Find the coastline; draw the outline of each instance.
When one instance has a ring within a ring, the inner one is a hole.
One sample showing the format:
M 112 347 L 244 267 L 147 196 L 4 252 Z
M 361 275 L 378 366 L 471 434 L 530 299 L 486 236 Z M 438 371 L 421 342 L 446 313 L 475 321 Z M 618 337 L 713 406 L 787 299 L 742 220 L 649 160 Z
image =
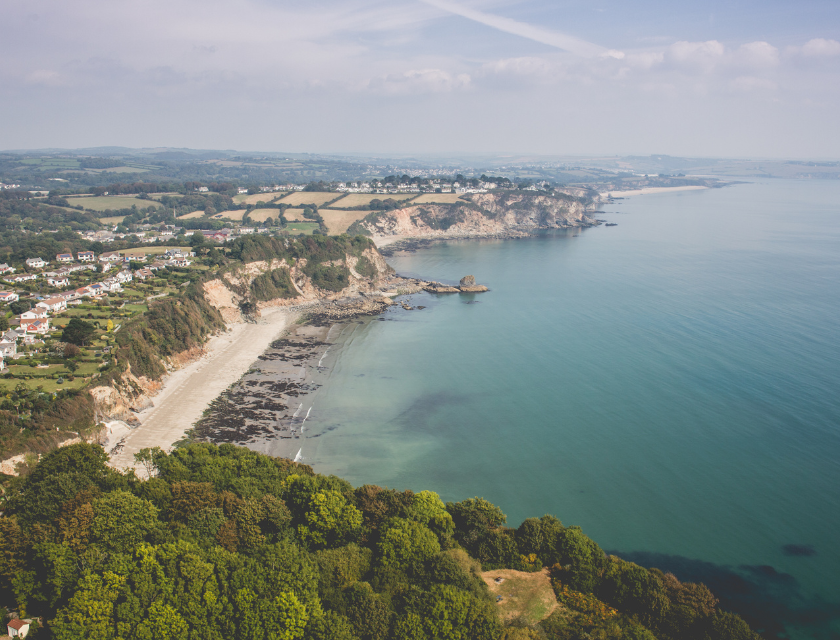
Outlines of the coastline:
M 293 308 L 276 307 L 263 309 L 261 318 L 255 323 L 242 322 L 231 324 L 226 332 L 213 337 L 205 344 L 205 356 L 171 373 L 165 380 L 159 393 L 152 398 L 152 406 L 138 413 L 139 426 L 131 430 L 113 446 L 109 443 L 106 447 L 110 454 L 109 464 L 116 468 L 135 467 L 133 455 L 144 448 L 158 446 L 168 450 L 190 430 L 213 400 L 240 378 L 269 346 L 300 317 L 301 310 Z
M 637 195 L 645 195 L 663 193 L 669 193 L 682 191 L 701 190 L 710 188 L 702 185 L 685 185 L 687 186 L 665 187 L 646 187 L 641 189 L 621 191 L 613 191 L 601 193 L 600 195 L 612 198 L 622 198 Z

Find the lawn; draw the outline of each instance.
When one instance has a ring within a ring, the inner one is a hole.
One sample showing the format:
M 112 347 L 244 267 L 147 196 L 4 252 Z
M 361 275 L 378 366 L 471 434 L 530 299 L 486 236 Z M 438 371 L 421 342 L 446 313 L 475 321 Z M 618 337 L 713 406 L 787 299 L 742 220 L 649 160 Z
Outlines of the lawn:
M 163 254 L 168 250 L 179 250 L 187 252 L 191 251 L 193 248 L 186 246 L 149 246 L 132 249 L 121 250 L 118 252 L 122 255 L 129 257 L 144 255 L 159 255 Z
M 285 227 L 285 231 L 290 235 L 300 235 L 298 234 L 312 235 L 313 231 L 320 228 L 319 223 L 304 223 L 297 222 L 293 223 L 290 223 Z
M 349 227 L 355 222 L 362 219 L 371 212 L 366 210 L 358 211 L 349 211 L 325 209 L 320 209 L 319 212 L 323 219 L 328 229 L 329 235 L 339 235 L 346 232 Z
M 178 219 L 190 219 L 199 218 L 205 216 L 205 212 L 201 210 L 197 210 L 183 215 L 178 216 Z
M 460 195 L 455 193 L 441 193 L 439 194 L 422 194 L 414 200 L 413 199 L 412 204 L 429 204 L 434 203 L 447 204 L 461 202 L 465 201 L 460 199 Z
M 510 570 L 496 570 L 482 573 L 483 578 L 495 600 L 500 596 L 496 603 L 502 618 L 506 622 L 519 620 L 526 625 L 533 625 L 548 617 L 558 605 L 547 570 L 532 573 Z M 495 581 L 500 578 L 500 582 Z
M 331 205 L 332 208 L 346 208 L 366 205 L 375 199 L 381 200 L 392 199 L 398 201 L 412 199 L 416 194 L 362 194 L 354 193 L 348 195 Z
M 113 216 L 109 217 L 104 217 L 99 219 L 100 222 L 106 224 L 120 224 L 124 220 L 125 216 Z
M 78 389 L 84 386 L 86 382 L 83 376 L 76 376 L 72 382 L 65 378 L 64 384 L 58 384 L 57 379 L 45 378 L 33 378 L 26 380 L 19 378 L 14 378 L 8 379 L 0 378 L 0 392 L 7 393 L 14 390 L 17 385 L 22 382 L 30 389 L 34 390 L 41 386 L 43 391 L 47 393 L 52 393 L 62 389 Z M 22 371 L 18 375 L 31 375 L 31 372 L 40 371 L 47 371 L 44 369 L 33 369 L 27 366 L 19 367 L 13 364 L 10 368 L 10 372 L 14 373 L 14 368 L 18 368 Z M 63 369 L 60 365 L 53 365 L 56 367 Z
M 132 195 L 118 196 L 82 196 L 81 197 L 69 196 L 67 198 L 68 203 L 72 206 L 76 206 L 80 205 L 87 209 L 95 211 L 104 211 L 110 209 L 117 209 L 130 208 L 133 204 L 140 208 L 145 208 L 149 206 L 153 206 L 158 207 L 162 206 L 159 202 L 152 200 L 142 200 Z
M 279 200 L 279 203 L 295 206 L 310 204 L 320 206 L 341 197 L 341 193 L 321 192 L 295 192 Z

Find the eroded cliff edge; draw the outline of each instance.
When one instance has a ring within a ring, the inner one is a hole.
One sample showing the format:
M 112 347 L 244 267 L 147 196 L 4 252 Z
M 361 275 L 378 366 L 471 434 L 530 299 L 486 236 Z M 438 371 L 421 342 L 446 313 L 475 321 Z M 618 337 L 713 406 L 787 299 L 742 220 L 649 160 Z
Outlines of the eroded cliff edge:
M 473 194 L 463 194 L 458 202 L 447 204 L 415 204 L 387 211 L 373 212 L 349 228 L 348 233 L 358 233 L 369 236 L 380 246 L 401 239 L 431 239 L 497 237 L 521 237 L 542 229 L 556 229 L 592 226 L 599 223 L 593 214 L 599 203 L 598 195 L 583 189 L 555 190 L 552 194 L 512 192 Z

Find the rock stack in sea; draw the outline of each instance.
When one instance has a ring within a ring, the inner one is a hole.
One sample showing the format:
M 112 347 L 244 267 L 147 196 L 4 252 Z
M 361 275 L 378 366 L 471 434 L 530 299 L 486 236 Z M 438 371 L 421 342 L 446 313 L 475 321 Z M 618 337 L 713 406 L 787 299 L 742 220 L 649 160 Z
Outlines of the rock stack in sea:
M 430 282 L 426 283 L 421 287 L 426 291 L 432 293 L 475 293 L 489 291 L 486 286 L 476 284 L 474 275 L 469 275 L 461 278 L 459 286 L 446 285 L 438 282 Z

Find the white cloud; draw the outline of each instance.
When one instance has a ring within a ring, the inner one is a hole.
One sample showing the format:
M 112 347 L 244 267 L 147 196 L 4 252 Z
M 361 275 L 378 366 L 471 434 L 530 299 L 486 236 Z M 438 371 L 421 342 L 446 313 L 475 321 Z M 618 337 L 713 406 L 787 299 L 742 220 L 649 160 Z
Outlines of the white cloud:
M 545 75 L 550 73 L 552 69 L 552 65 L 545 59 L 538 57 L 519 57 L 498 60 L 487 64 L 483 67 L 488 71 L 498 74 L 511 74 L 519 76 L 526 76 Z
M 775 46 L 763 41 L 758 41 L 741 45 L 734 53 L 735 62 L 748 66 L 760 68 L 768 68 L 777 66 L 780 61 L 779 51 Z
M 799 50 L 801 54 L 807 57 L 832 57 L 840 55 L 840 41 L 817 38 L 810 40 Z
M 372 90 L 388 94 L 409 94 L 442 93 L 467 88 L 471 82 L 471 77 L 465 73 L 456 74 L 440 69 L 422 69 L 418 70 L 410 70 L 400 73 L 387 75 L 371 81 L 367 86 Z
M 57 86 L 63 83 L 60 74 L 54 71 L 40 69 L 29 73 L 26 77 L 26 83 L 36 85 Z
M 444 0 L 420 0 L 423 2 L 449 13 L 463 17 L 490 27 L 563 50 L 584 57 L 591 57 L 605 54 L 613 55 L 621 52 L 606 51 L 604 47 L 573 36 L 504 17 L 466 7 Z
M 710 72 L 723 61 L 726 50 L 725 46 L 717 40 L 699 42 L 678 41 L 665 50 L 665 59 L 675 66 L 698 70 L 706 73 Z
M 777 89 L 776 83 L 768 79 L 751 76 L 740 76 L 729 81 L 729 87 L 736 91 L 743 92 L 766 91 L 773 91 Z

